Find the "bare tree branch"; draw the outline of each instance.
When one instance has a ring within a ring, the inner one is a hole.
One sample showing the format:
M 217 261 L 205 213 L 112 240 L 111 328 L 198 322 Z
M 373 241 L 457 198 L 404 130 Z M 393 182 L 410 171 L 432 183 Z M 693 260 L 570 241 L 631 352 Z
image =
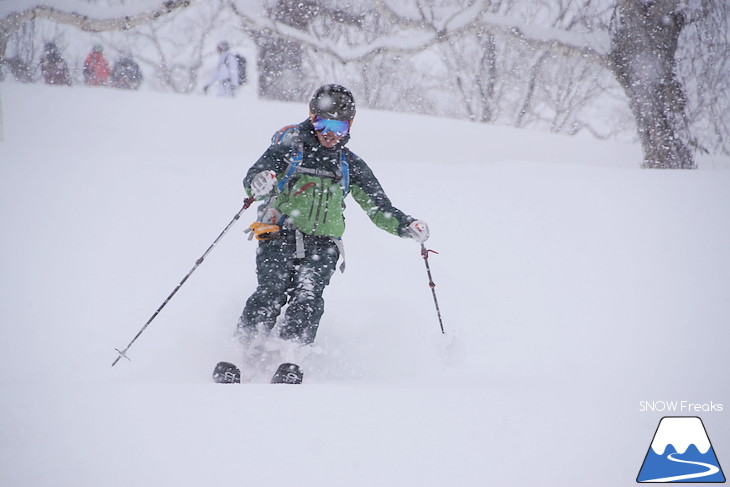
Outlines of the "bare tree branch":
M 151 22 L 180 8 L 184 8 L 190 5 L 191 0 L 166 0 L 154 9 L 131 16 L 103 19 L 92 17 L 74 12 L 69 12 L 53 7 L 41 5 L 18 12 L 12 13 L 0 20 L 0 59 L 4 57 L 8 41 L 12 35 L 23 23 L 39 19 L 46 19 L 61 24 L 71 25 L 87 32 L 98 32 L 127 30 L 133 27 Z
M 427 18 L 421 8 L 418 20 L 400 15 L 384 2 L 376 2 L 376 8 L 400 27 L 395 33 L 375 39 L 374 41 L 357 46 L 349 46 L 345 49 L 339 49 L 335 46 L 323 45 L 320 40 L 309 33 L 270 18 L 263 19 L 250 16 L 237 7 L 235 0 L 230 0 L 231 8 L 247 27 L 250 33 L 260 36 L 268 32 L 287 38 L 332 56 L 342 63 L 359 62 L 371 59 L 385 52 L 393 54 L 407 55 L 421 52 L 439 43 L 447 41 L 449 37 L 475 31 L 487 31 L 515 38 L 536 48 L 546 48 L 575 54 L 603 65 L 607 56 L 592 46 L 595 33 L 591 36 L 572 34 L 560 29 L 550 28 L 531 29 L 529 36 L 525 31 L 526 27 L 516 20 L 491 13 L 484 1 L 471 1 L 466 7 L 452 15 L 438 26 Z M 603 43 L 608 50 L 608 37 Z

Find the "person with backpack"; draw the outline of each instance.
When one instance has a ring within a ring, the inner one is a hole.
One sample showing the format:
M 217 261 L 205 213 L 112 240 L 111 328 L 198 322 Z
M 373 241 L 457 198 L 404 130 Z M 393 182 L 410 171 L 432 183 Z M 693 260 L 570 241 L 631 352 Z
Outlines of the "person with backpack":
M 345 229 L 344 212 L 346 195 L 352 195 L 376 226 L 394 235 L 411 238 L 422 244 L 429 238 L 429 228 L 425 222 L 407 215 L 392 204 L 370 168 L 363 160 L 346 147 L 356 110 L 353 94 L 342 85 L 328 84 L 316 89 L 309 104 L 309 117 L 301 123 L 284 127 L 273 136 L 271 145 L 248 171 L 243 182 L 247 194 L 263 202 L 258 211 L 258 219 L 249 228 L 259 241 L 256 258 L 257 288 L 247 300 L 236 331 L 244 341 L 271 333 L 284 306 L 288 304 L 283 321 L 278 331 L 279 338 L 307 345 L 314 341 L 324 309 L 323 292 L 335 271 L 339 259 L 343 261 L 340 269 L 344 272 L 344 256 L 341 238 Z
M 234 54 L 230 52 L 230 47 L 228 41 L 222 41 L 218 44 L 217 49 L 219 56 L 216 66 L 209 81 L 203 88 L 203 92 L 207 93 L 208 89 L 214 84 L 218 84 L 217 92 L 218 96 L 235 97 L 236 91 L 239 84 L 239 70 L 238 59 Z

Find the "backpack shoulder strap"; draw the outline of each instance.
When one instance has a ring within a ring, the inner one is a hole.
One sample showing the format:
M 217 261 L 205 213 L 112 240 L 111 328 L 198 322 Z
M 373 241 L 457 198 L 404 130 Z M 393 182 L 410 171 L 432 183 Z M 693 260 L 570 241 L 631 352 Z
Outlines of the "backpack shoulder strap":
M 341 174 L 335 174 L 329 171 L 309 169 L 299 167 L 303 158 L 303 145 L 299 136 L 299 125 L 289 125 L 280 129 L 273 135 L 271 140 L 272 144 L 288 146 L 290 151 L 288 167 L 277 186 L 279 192 L 283 191 L 287 183 L 292 176 L 298 172 L 309 174 L 313 174 L 322 177 L 332 177 L 339 180 L 340 184 L 345 195 L 349 192 L 349 181 L 350 177 L 349 168 L 349 162 L 344 150 L 340 150 L 340 170 Z
M 271 141 L 272 145 L 281 145 L 289 148 L 290 153 L 288 163 L 288 168 L 278 183 L 277 188 L 279 192 L 283 191 L 288 181 L 295 173 L 303 158 L 303 145 L 299 136 L 299 129 L 298 125 L 288 125 L 277 131 L 272 137 Z
M 344 195 L 347 195 L 349 191 L 349 183 L 350 175 L 349 166 L 349 162 L 346 155 L 344 149 L 340 153 L 340 168 L 342 175 L 340 182 Z

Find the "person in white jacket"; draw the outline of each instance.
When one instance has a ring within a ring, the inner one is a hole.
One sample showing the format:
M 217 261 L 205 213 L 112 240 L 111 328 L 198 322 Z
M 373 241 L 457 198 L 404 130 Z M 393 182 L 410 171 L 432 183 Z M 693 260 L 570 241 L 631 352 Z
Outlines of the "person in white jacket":
M 218 44 L 217 49 L 219 56 L 217 64 L 209 81 L 202 90 L 206 93 L 213 84 L 217 84 L 217 92 L 218 96 L 234 97 L 238 86 L 239 75 L 238 70 L 238 63 L 234 54 L 230 52 L 230 48 L 227 41 L 223 41 Z

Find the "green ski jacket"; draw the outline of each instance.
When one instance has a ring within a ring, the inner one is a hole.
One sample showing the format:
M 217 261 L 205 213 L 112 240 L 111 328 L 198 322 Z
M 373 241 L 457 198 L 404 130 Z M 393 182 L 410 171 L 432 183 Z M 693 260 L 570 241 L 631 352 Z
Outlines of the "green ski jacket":
M 340 238 L 345 231 L 345 197 L 350 193 L 377 227 L 396 235 L 406 236 L 406 227 L 415 219 L 393 206 L 374 174 L 364 161 L 345 146 L 349 139 L 349 133 L 334 148 L 325 148 L 319 143 L 311 122 L 308 118 L 300 124 L 286 127 L 277 132 L 272 139 L 272 144 L 248 171 L 243 182 L 248 195 L 252 194 L 250 184 L 255 175 L 262 171 L 271 170 L 275 172 L 280 183 L 275 190 L 273 206 L 282 216 L 279 224 L 286 228 L 295 227 L 306 235 L 325 236 Z M 290 164 L 301 154 L 301 160 L 292 171 Z

